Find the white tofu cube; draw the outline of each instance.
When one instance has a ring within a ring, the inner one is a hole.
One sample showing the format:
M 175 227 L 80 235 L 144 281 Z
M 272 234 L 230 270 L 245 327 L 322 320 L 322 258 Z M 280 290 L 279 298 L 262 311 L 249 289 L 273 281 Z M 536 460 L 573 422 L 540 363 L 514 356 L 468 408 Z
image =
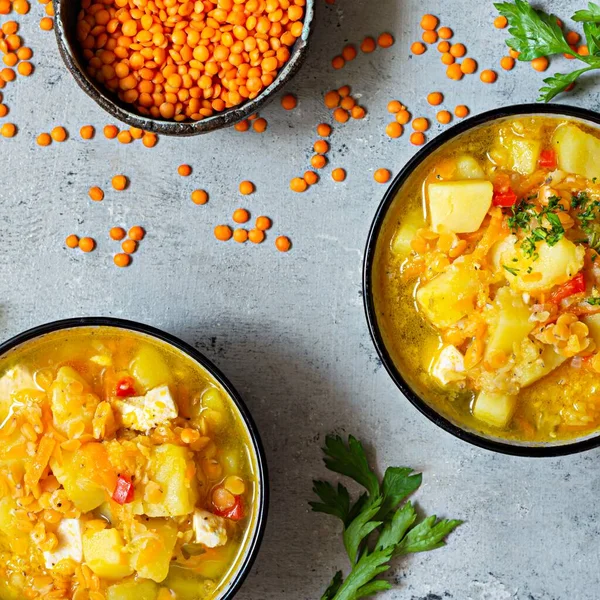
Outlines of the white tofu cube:
M 58 526 L 56 533 L 58 544 L 55 550 L 51 552 L 44 552 L 45 565 L 47 569 L 53 569 L 61 560 L 70 559 L 77 563 L 81 563 L 83 559 L 83 548 L 81 524 L 79 519 L 63 519 Z
M 466 376 L 465 374 L 464 357 L 460 351 L 454 345 L 447 345 L 441 351 L 431 370 L 431 375 L 436 378 L 444 385 L 454 382 L 464 380 Z
M 127 400 L 119 400 L 115 402 L 115 407 L 120 414 L 122 419 L 123 425 L 127 428 L 145 432 L 178 416 L 178 408 L 171 394 L 168 386 L 164 385 L 153 389 L 147 392 L 145 396 L 127 398 Z
M 193 525 L 196 537 L 196 542 L 211 548 L 227 544 L 227 532 L 225 526 L 225 519 L 204 510 L 197 509 L 194 514 L 193 521 Z

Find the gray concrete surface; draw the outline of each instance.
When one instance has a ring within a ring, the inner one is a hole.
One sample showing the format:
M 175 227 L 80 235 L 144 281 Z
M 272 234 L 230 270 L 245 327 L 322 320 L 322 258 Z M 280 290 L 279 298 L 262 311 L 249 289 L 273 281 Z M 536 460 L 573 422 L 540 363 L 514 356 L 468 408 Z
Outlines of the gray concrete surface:
M 373 182 L 373 170 L 384 166 L 396 173 L 414 152 L 406 137 L 391 141 L 384 134 L 387 101 L 398 97 L 416 115 L 435 116 L 424 97 L 436 88 L 445 93 L 447 108 L 466 102 L 474 113 L 509 103 L 535 100 L 542 76 L 523 64 L 491 86 L 483 86 L 476 75 L 459 83 L 447 80 L 436 50 L 411 58 L 408 45 L 420 35 L 419 18 L 425 10 L 438 14 L 483 67 L 499 67 L 505 33 L 492 29 L 494 10 L 489 0 L 338 0 L 332 7 L 319 0 L 318 22 L 308 63 L 288 89 L 299 96 L 299 108 L 288 114 L 276 102 L 263 112 L 270 126 L 264 135 L 226 131 L 187 140 L 162 138 L 156 149 L 119 145 L 100 136 L 90 142 L 80 141 L 77 129 L 88 122 L 100 128 L 110 120 L 76 86 L 60 62 L 52 35 L 38 30 L 42 7 L 35 3 L 29 16 L 20 18 L 23 38 L 35 49 L 36 74 L 6 88 L 3 94 L 20 133 L 12 140 L 0 139 L 0 332 L 3 339 L 45 321 L 77 315 L 111 315 L 144 321 L 180 336 L 214 359 L 244 395 L 259 425 L 268 454 L 272 479 L 272 503 L 268 532 L 259 558 L 239 600 L 305 600 L 318 598 L 335 570 L 346 566 L 340 532 L 334 519 L 308 512 L 312 478 L 326 476 L 319 448 L 327 432 L 353 433 L 366 441 L 379 466 L 409 465 L 424 472 L 424 484 L 417 498 L 424 510 L 467 520 L 446 549 L 397 561 L 390 575 L 397 587 L 380 598 L 404 600 L 594 600 L 600 597 L 598 451 L 557 460 L 529 460 L 500 456 L 468 446 L 436 428 L 404 400 L 378 362 L 367 331 L 361 300 L 361 263 L 366 234 L 385 187 Z M 289 192 L 288 181 L 308 168 L 317 123 L 330 118 L 322 104 L 323 91 L 348 83 L 368 110 L 368 118 L 335 128 L 330 164 L 348 169 L 348 181 L 335 185 L 326 168 L 321 183 L 303 195 Z M 216 243 L 211 230 L 240 206 L 274 218 L 268 242 L 259 247 Z M 108 240 L 109 226 L 143 224 L 149 232 L 130 269 L 120 270 L 111 265 L 116 243 Z M 346 44 L 386 30 L 394 32 L 396 46 L 361 56 L 341 71 L 333 71 L 329 61 Z M 562 101 L 597 109 L 600 79 L 594 77 Z M 63 239 L 71 232 L 95 236 L 99 247 L 91 256 L 65 249 Z M 67 126 L 72 136 L 67 143 L 38 148 L 34 136 L 59 124 Z M 541 4 L 568 18 L 584 1 L 545 0 Z M 291 235 L 295 248 L 286 256 L 275 251 L 272 240 L 279 232 Z M 110 190 L 109 181 L 118 172 L 131 178 L 131 187 L 121 194 Z M 206 188 L 212 197 L 206 206 L 193 206 L 188 195 L 196 187 Z M 102 204 L 89 201 L 87 191 L 92 184 L 104 187 L 108 195 Z M 243 178 L 256 182 L 256 194 L 242 199 L 236 189 Z M 184 161 L 194 166 L 194 176 L 183 180 L 175 170 Z M 573 64 L 561 58 L 553 62 L 551 70 L 572 68 Z

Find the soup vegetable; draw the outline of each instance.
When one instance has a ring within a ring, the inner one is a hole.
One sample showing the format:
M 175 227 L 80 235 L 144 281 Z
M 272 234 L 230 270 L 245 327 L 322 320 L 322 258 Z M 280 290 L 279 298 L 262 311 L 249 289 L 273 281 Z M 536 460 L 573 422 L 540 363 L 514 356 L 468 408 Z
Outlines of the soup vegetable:
M 113 328 L 81 328 L 53 333 L 19 347 L 0 361 L 0 596 L 3 600 L 43 598 L 57 600 L 206 600 L 218 597 L 242 558 L 256 521 L 257 486 L 254 455 L 245 425 L 232 401 L 214 379 L 189 357 L 147 336 Z
M 600 137 L 597 131 L 582 123 L 542 117 L 508 119 L 471 131 L 432 154 L 407 181 L 384 223 L 375 256 L 375 308 L 386 344 L 405 377 L 419 394 L 457 423 L 499 437 L 538 442 L 576 437 L 591 433 L 600 426 L 600 259 Z

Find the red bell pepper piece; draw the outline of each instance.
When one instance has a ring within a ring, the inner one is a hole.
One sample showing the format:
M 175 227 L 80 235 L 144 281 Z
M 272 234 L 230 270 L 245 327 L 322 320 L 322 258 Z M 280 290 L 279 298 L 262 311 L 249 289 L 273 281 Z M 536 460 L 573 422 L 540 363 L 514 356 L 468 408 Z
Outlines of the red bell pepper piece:
M 575 294 L 586 292 L 586 285 L 584 276 L 581 272 L 572 279 L 555 290 L 551 295 L 549 300 L 553 303 L 558 303 L 564 299 Z
M 555 150 L 543 150 L 540 155 L 539 161 L 539 165 L 541 168 L 554 169 L 557 167 L 557 156 Z
M 241 496 L 237 496 L 234 506 L 228 509 L 222 511 L 215 508 L 215 514 L 221 517 L 230 519 L 234 521 L 238 521 L 244 518 L 245 514 L 244 508 L 243 501 Z
M 118 478 L 116 487 L 113 494 L 112 499 L 119 504 L 122 505 L 132 502 L 134 498 L 134 488 L 132 480 L 130 476 L 121 473 Z
M 494 206 L 507 207 L 511 207 L 515 205 L 517 201 L 517 196 L 515 192 L 509 187 L 507 191 L 499 192 L 500 191 L 494 192 L 492 202 Z
M 136 394 L 135 385 L 135 380 L 131 377 L 127 376 L 118 381 L 115 390 L 115 395 L 118 397 L 126 397 L 133 396 Z

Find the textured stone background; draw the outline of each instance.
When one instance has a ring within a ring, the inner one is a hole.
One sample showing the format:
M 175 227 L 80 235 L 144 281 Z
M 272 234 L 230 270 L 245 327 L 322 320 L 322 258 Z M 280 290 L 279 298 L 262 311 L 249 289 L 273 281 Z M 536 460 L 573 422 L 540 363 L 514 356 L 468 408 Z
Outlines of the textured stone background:
M 405 464 L 423 470 L 426 480 L 417 497 L 424 510 L 467 520 L 446 549 L 398 561 L 390 575 L 398 587 L 381 598 L 408 600 L 594 600 L 600 597 L 597 451 L 558 460 L 528 460 L 495 455 L 458 441 L 421 417 L 401 396 L 376 359 L 364 319 L 361 296 L 361 263 L 368 227 L 385 188 L 373 182 L 373 170 L 383 166 L 397 172 L 414 151 L 406 137 L 391 141 L 384 134 L 387 101 L 398 97 L 416 115 L 435 116 L 424 97 L 436 88 L 445 93 L 448 109 L 465 102 L 474 113 L 511 103 L 535 100 L 542 76 L 523 63 L 492 86 L 483 86 L 476 75 L 458 83 L 447 80 L 436 50 L 411 58 L 408 45 L 420 35 L 419 18 L 425 10 L 437 13 L 484 68 L 499 66 L 505 34 L 492 28 L 494 10 L 490 0 L 337 0 L 335 7 L 318 0 L 317 26 L 308 63 L 288 88 L 299 96 L 299 109 L 287 114 L 276 101 L 263 112 L 270 125 L 265 135 L 225 131 L 187 140 L 162 138 L 156 149 L 120 145 L 101 136 L 83 143 L 76 132 L 86 122 L 101 127 L 110 120 L 75 85 L 60 61 L 52 35 L 38 30 L 42 7 L 35 3 L 31 15 L 21 18 L 24 40 L 35 49 L 36 74 L 3 90 L 20 135 L 11 140 L 0 139 L 0 309 L 2 338 L 49 320 L 80 315 L 110 315 L 143 321 L 177 334 L 213 358 L 245 397 L 263 434 L 272 476 L 272 503 L 268 531 L 258 560 L 239 600 L 301 600 L 318 598 L 335 570 L 346 565 L 337 522 L 307 510 L 312 478 L 325 476 L 319 448 L 327 432 L 353 433 L 367 441 L 380 467 Z M 317 124 L 329 117 L 322 103 L 322 92 L 349 83 L 368 110 L 368 118 L 336 128 L 332 141 L 331 164 L 348 169 L 348 181 L 336 185 L 325 171 L 322 182 L 303 195 L 289 192 L 288 181 L 306 170 Z M 215 224 L 226 221 L 239 205 L 272 217 L 275 225 L 268 242 L 259 247 L 217 243 L 211 234 Z M 143 224 L 149 232 L 131 267 L 120 271 L 111 264 L 116 243 L 108 241 L 109 226 Z M 398 40 L 393 48 L 360 57 L 341 71 L 332 71 L 330 60 L 346 43 L 390 29 Z M 86 256 L 63 248 L 64 236 L 73 232 L 95 236 L 99 249 Z M 68 143 L 37 148 L 34 137 L 60 123 L 73 134 Z M 593 79 L 563 101 L 596 109 L 599 97 Z M 541 2 L 567 19 L 584 0 Z M 287 256 L 276 253 L 272 241 L 279 232 L 291 235 L 295 248 Z M 118 194 L 109 188 L 110 177 L 122 172 L 132 180 L 129 190 Z M 196 186 L 209 190 L 212 200 L 204 207 L 192 205 L 188 195 Z M 242 200 L 236 187 L 243 178 L 256 182 L 257 193 Z M 95 184 L 108 191 L 103 203 L 89 202 L 86 191 Z M 195 167 L 192 178 L 179 178 L 175 168 L 186 161 Z M 550 69 L 573 68 L 562 57 Z

